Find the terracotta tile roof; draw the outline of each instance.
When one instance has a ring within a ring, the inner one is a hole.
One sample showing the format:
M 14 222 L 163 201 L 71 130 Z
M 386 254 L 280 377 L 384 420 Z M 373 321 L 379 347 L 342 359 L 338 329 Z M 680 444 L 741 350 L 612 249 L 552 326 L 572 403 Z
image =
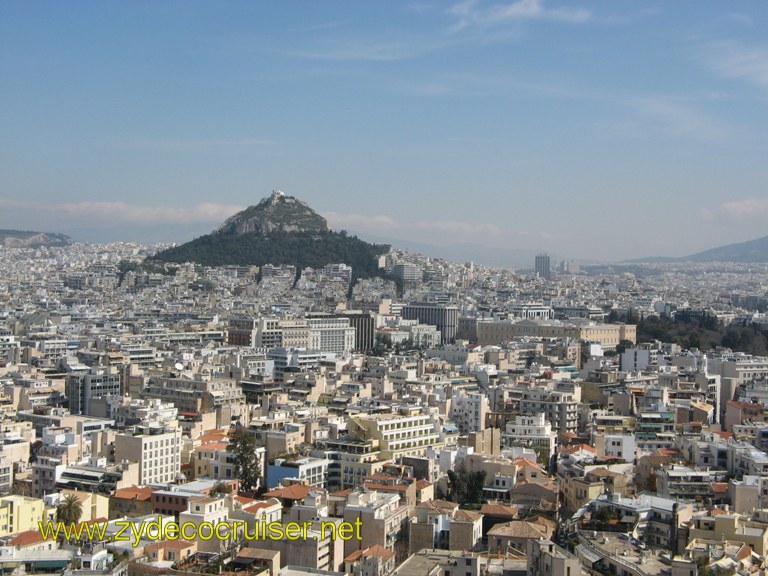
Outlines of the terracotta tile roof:
M 374 483 L 370 482 L 364 482 L 364 487 L 370 490 L 374 490 L 384 492 L 404 492 L 408 490 L 408 486 L 401 485 L 379 484 Z
M 512 521 L 506 523 L 494 525 L 488 532 L 488 536 L 495 536 L 515 538 L 537 539 L 542 538 L 547 538 L 551 535 L 547 527 L 542 524 L 524 521 Z
M 419 509 L 431 510 L 437 512 L 447 514 L 451 513 L 458 507 L 458 503 L 442 500 L 431 500 L 422 502 L 415 507 Z
M 345 489 L 336 491 L 329 494 L 329 496 L 345 497 L 352 493 L 355 490 L 351 488 L 349 489 Z
M 517 507 L 500 504 L 492 504 L 488 503 L 482 505 L 480 512 L 481 514 L 489 516 L 506 517 L 512 518 L 516 517 L 519 512 Z
M 252 504 L 248 506 L 243 508 L 244 511 L 253 513 L 259 510 L 269 508 L 275 505 L 275 504 L 279 504 L 279 500 L 273 498 L 273 502 L 267 501 L 257 501 Z
M 212 441 L 201 445 L 193 450 L 196 452 L 206 450 L 215 450 L 213 451 L 222 450 L 226 450 L 229 443 L 223 442 Z
M 9 543 L 12 546 L 23 547 L 42 542 L 45 540 L 39 530 L 34 529 L 18 533 Z
M 379 557 L 384 560 L 388 560 L 394 558 L 395 554 L 386 548 L 379 544 L 375 544 L 364 550 L 356 550 L 344 559 L 347 562 L 354 562 L 363 557 Z
M 475 522 L 483 517 L 482 513 L 466 510 L 458 509 L 451 520 L 461 522 Z
M 150 487 L 140 487 L 136 485 L 116 490 L 112 495 L 113 498 L 127 500 L 147 501 L 150 500 L 154 490 Z
M 166 549 L 174 549 L 179 550 L 189 548 L 196 545 L 196 541 L 190 541 L 179 539 L 177 540 L 161 540 L 153 542 L 145 547 L 145 551 L 150 551 Z
M 423 480 L 417 480 L 415 484 L 416 484 L 416 489 L 418 490 L 422 490 L 427 487 L 431 486 L 432 484 L 426 480 L 422 479 Z
M 295 500 L 303 500 L 312 489 L 308 486 L 295 484 L 288 487 L 281 488 L 267 492 L 262 495 L 265 497 L 272 497 L 280 499 Z

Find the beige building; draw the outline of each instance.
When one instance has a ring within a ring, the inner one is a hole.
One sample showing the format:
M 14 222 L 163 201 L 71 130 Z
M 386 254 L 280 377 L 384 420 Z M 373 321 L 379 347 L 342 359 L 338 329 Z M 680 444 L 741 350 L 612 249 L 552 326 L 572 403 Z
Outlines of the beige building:
M 567 511 L 573 513 L 605 492 L 605 486 L 601 480 L 597 478 L 583 478 L 566 476 L 561 479 L 560 485 L 564 500 L 563 505 Z
M 51 503 L 56 506 L 68 495 L 72 495 L 76 497 L 81 505 L 82 513 L 80 519 L 82 521 L 93 521 L 100 518 L 105 519 L 109 517 L 109 497 L 104 495 L 76 490 L 62 489 L 57 493 L 46 497 L 46 501 L 54 497 L 56 498 Z
M 285 539 L 279 540 L 268 539 L 249 542 L 247 546 L 279 551 L 281 567 L 289 566 L 296 566 L 318 571 L 339 571 L 343 569 L 344 563 L 344 541 L 340 538 L 333 538 L 333 530 L 326 525 L 323 531 L 323 522 L 336 524 L 337 528 L 342 521 L 337 518 L 323 518 L 312 521 L 312 525 L 306 532 L 306 537 L 291 541 Z
M 567 321 L 547 320 L 533 320 L 528 319 L 519 321 L 477 321 L 477 338 L 480 345 L 495 345 L 524 336 L 544 338 L 569 338 L 599 343 L 605 350 L 612 350 L 623 340 L 629 340 L 634 344 L 636 340 L 636 326 L 623 324 L 604 324 L 584 319 Z
M 418 455 L 425 455 L 428 448 L 441 446 L 440 426 L 438 422 L 432 415 L 421 413 L 419 409 L 407 410 L 400 414 L 384 414 L 352 416 L 348 423 L 349 437 L 354 440 L 374 440 L 374 446 L 380 450 L 380 457 L 384 460 L 393 460 L 401 456 Z
M 362 523 L 361 540 L 351 539 L 344 543 L 344 553 L 345 557 L 357 550 L 365 549 L 378 544 L 397 555 L 399 550 L 397 546 L 398 542 L 404 542 L 404 530 L 408 517 L 408 507 L 401 503 L 399 495 L 395 494 L 386 494 L 374 491 L 355 491 L 347 496 L 347 502 L 344 508 L 343 517 L 345 521 L 354 523 L 358 517 Z
M 345 573 L 354 576 L 388 576 L 395 570 L 395 554 L 379 545 L 376 545 L 364 550 L 357 550 L 345 558 L 345 565 L 344 569 Z
M 181 432 L 179 428 L 162 433 L 154 434 L 145 433 L 137 435 L 119 434 L 115 436 L 115 460 L 119 462 L 125 460 L 139 463 L 139 484 L 164 484 L 176 481 L 180 471 Z
M 182 526 L 186 523 L 194 524 L 198 529 L 197 547 L 199 551 L 217 554 L 224 552 L 233 542 L 232 538 L 223 541 L 214 535 L 208 539 L 208 525 L 215 526 L 228 520 L 228 510 L 224 497 L 195 496 L 188 499 L 187 511 L 179 513 L 179 525 Z
M 549 540 L 555 529 L 555 522 L 542 518 L 537 518 L 533 520 L 521 521 L 513 521 L 496 525 L 488 531 L 488 545 L 491 553 L 504 553 L 512 549 L 524 554 L 527 553 L 529 541 Z
M 48 506 L 42 499 L 15 495 L 0 497 L 0 537 L 21 532 L 38 529 L 38 522 L 46 522 L 55 518 L 55 508 Z
M 702 515 L 695 515 L 691 520 L 688 534 L 689 542 L 695 539 L 701 539 L 719 541 L 737 541 L 746 543 L 753 549 L 755 553 L 764 556 L 768 550 L 768 524 L 752 520 L 745 516 L 735 513 L 729 513 L 718 509 L 714 509 Z
M 441 500 L 431 500 L 420 504 L 416 507 L 415 515 L 409 526 L 409 553 L 415 553 L 423 549 L 446 549 L 458 551 L 474 550 L 480 545 L 482 538 L 482 514 L 476 512 L 460 509 L 457 503 Z

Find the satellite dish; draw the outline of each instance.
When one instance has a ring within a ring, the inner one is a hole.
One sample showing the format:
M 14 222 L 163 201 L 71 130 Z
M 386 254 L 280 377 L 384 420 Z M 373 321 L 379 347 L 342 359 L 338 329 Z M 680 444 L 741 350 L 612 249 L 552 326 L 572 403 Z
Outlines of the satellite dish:
M 184 370 L 184 366 L 181 362 L 175 364 L 175 369 L 180 371 Z

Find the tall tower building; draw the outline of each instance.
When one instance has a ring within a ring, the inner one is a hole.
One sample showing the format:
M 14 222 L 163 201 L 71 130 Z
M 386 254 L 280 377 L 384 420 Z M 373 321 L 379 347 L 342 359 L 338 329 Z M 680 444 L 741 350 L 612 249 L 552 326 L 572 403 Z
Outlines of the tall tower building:
M 536 256 L 535 261 L 535 271 L 537 275 L 547 280 L 551 280 L 551 271 L 550 256 L 545 254 L 541 254 Z

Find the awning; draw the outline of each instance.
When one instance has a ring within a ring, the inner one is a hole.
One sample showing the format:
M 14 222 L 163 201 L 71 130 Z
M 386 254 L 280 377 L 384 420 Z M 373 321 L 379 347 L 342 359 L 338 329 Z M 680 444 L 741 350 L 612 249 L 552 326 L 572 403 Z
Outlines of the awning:
M 590 548 L 583 544 L 580 544 L 575 547 L 575 552 L 578 557 L 584 561 L 588 562 L 590 566 L 594 566 L 595 562 L 596 563 L 603 559 L 599 554 Z
M 35 569 L 46 568 L 62 568 L 68 566 L 70 562 L 69 560 L 42 560 L 40 561 L 29 561 L 24 564 L 31 564 Z

